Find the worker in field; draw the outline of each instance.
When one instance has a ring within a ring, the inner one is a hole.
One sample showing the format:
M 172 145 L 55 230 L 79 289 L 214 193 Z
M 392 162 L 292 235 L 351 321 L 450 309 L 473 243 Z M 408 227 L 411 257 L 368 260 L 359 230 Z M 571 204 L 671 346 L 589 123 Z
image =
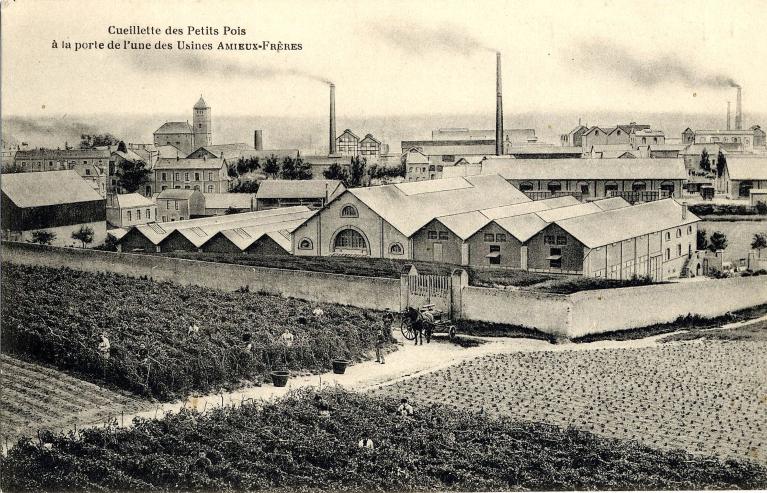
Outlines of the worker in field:
M 104 359 L 108 359 L 110 356 L 110 351 L 111 347 L 109 339 L 106 337 L 105 333 L 102 332 L 98 334 L 98 338 L 99 342 L 97 347 L 100 354 Z
M 409 403 L 407 398 L 402 398 L 400 404 L 397 409 L 397 414 L 404 417 L 411 416 L 413 415 L 414 411 L 413 407 Z
M 394 317 L 388 312 L 384 316 L 382 325 L 376 336 L 376 362 L 383 364 L 385 364 L 385 345 L 391 342 L 391 325 Z
M 200 327 L 194 322 L 189 325 L 187 333 L 188 337 L 192 337 L 197 335 L 198 333 L 199 335 Z
M 372 451 L 374 448 L 373 440 L 366 436 L 364 436 L 359 440 L 358 444 L 358 448 L 362 449 L 364 451 Z
M 330 406 L 323 398 L 320 394 L 316 394 L 314 398 L 314 404 L 318 411 L 320 416 L 325 418 L 330 417 L 330 410 L 331 410 Z

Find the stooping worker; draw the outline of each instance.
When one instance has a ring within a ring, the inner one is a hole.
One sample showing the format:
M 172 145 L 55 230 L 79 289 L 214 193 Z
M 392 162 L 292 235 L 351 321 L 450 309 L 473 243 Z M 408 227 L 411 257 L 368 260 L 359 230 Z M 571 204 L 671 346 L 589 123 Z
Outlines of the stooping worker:
M 98 338 L 99 342 L 97 347 L 100 354 L 103 358 L 108 359 L 110 355 L 110 350 L 111 346 L 109 340 L 103 332 L 98 334 Z
M 319 416 L 324 417 L 330 417 L 330 405 L 325 401 L 321 395 L 317 394 L 314 398 L 314 404 L 317 408 L 319 412 Z
M 399 406 L 397 409 L 397 414 L 401 416 L 412 416 L 414 411 L 412 406 L 408 402 L 408 398 L 402 398 Z
M 359 440 L 358 444 L 358 448 L 365 450 L 373 450 L 374 448 L 373 440 L 366 436 L 364 436 Z

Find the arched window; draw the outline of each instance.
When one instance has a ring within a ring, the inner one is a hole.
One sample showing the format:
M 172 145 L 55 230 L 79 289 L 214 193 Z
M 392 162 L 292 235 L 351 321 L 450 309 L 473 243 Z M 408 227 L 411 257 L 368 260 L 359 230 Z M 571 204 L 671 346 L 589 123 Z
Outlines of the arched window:
M 346 205 L 342 208 L 341 213 L 341 217 L 358 217 L 358 213 L 356 208 L 352 205 Z
M 310 239 L 306 238 L 304 238 L 299 241 L 298 248 L 301 250 L 309 250 L 313 249 L 313 243 Z
M 352 229 L 345 229 L 338 233 L 335 239 L 333 248 L 335 252 L 344 251 L 358 251 L 361 253 L 365 253 L 367 249 L 367 244 L 364 237 L 357 231 Z
M 739 188 L 739 196 L 742 197 L 749 197 L 750 195 L 750 191 L 753 187 L 753 182 L 749 181 L 744 181 L 740 183 Z
M 636 192 L 639 191 L 645 191 L 647 188 L 646 183 L 643 181 L 637 181 L 632 184 L 632 190 Z
M 524 192 L 533 190 L 533 184 L 530 182 L 522 182 L 519 187 L 520 191 Z
M 642 143 L 645 144 L 646 144 L 646 138 L 644 137 L 642 137 Z
M 588 195 L 590 194 L 590 190 L 588 182 L 584 181 L 580 181 L 577 185 L 577 190 L 583 195 Z
M 607 181 L 604 186 L 605 194 L 605 195 L 610 196 L 610 192 L 618 190 L 618 186 L 617 182 L 613 181 Z
M 669 193 L 669 195 L 673 195 L 675 188 L 674 183 L 671 181 L 663 181 L 660 186 L 660 189 Z
M 394 243 L 390 245 L 390 253 L 394 255 L 403 255 L 404 251 L 403 246 L 399 243 Z
M 560 182 L 556 181 L 553 181 L 548 183 L 547 187 L 549 191 L 553 193 L 561 191 L 562 187 Z

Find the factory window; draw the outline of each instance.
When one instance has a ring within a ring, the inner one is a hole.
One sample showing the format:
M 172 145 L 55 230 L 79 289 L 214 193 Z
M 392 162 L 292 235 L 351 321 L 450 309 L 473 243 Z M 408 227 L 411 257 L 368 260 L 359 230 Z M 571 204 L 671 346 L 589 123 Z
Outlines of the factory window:
M 176 185 L 175 187 L 174 185 L 174 189 L 179 189 L 181 188 L 180 185 Z
M 166 173 L 161 173 L 161 180 L 165 181 L 167 179 L 166 177 Z
M 201 189 L 199 185 L 195 185 L 194 188 L 194 190 L 201 191 Z
M 556 181 L 552 181 L 554 182 L 549 182 L 547 187 L 548 189 L 551 193 L 555 193 L 561 191 L 562 187 L 561 188 L 561 183 Z
M 665 237 L 666 241 L 670 241 L 671 237 L 671 233 L 670 232 L 666 232 Z
M 689 235 L 692 234 L 692 226 L 688 226 L 687 230 L 687 234 Z
M 654 137 L 653 140 L 654 143 L 657 143 L 658 141 L 657 137 Z
M 161 221 L 163 222 L 167 222 L 167 216 L 162 216 Z
M 675 188 L 674 183 L 671 181 L 665 181 L 661 183 L 660 188 L 662 191 L 666 191 L 669 195 L 673 195 Z
M 439 240 L 448 240 L 448 232 L 444 231 L 440 231 L 439 230 L 438 235 Z
M 131 211 L 127 211 L 127 217 L 128 221 L 131 221 L 132 219 L 132 213 Z
M 358 212 L 356 208 L 352 205 L 346 205 L 342 208 L 341 213 L 341 217 L 358 217 Z
M 677 257 L 681 256 L 682 254 L 682 248 L 681 244 L 678 244 L 677 247 Z
M 500 264 L 500 245 L 489 245 L 489 254 L 488 256 L 490 265 L 496 265 Z
M 438 239 L 438 236 L 437 231 L 431 230 L 429 232 L 428 230 L 427 237 L 429 239 Z
M 495 240 L 495 235 L 492 233 L 485 233 L 484 236 L 484 242 L 494 242 Z
M 519 186 L 520 191 L 524 192 L 533 190 L 533 184 L 530 182 L 521 182 Z
M 394 255 L 403 255 L 404 251 L 403 246 L 399 243 L 392 243 L 390 247 L 390 253 Z
M 85 171 L 85 175 L 89 176 L 90 174 L 90 169 L 86 168 Z
M 147 219 L 151 219 L 151 211 L 150 209 L 146 209 L 146 217 Z
M 682 236 L 681 228 L 678 228 L 676 231 L 676 237 L 679 238 Z
M 556 239 L 556 244 L 559 245 L 567 245 L 567 237 L 565 236 L 557 236 Z
M 618 186 L 617 182 L 611 181 L 607 181 L 604 186 L 606 196 L 607 194 L 608 196 L 610 191 L 616 191 L 618 190 Z
M 136 211 L 137 219 L 138 220 L 142 219 L 141 218 L 141 212 L 142 211 L 138 210 Z
M 668 247 L 665 252 L 665 259 L 668 260 L 670 259 L 670 250 Z
M 555 244 L 555 236 L 551 235 L 545 235 L 544 238 L 544 244 Z
M 647 187 L 646 188 L 646 183 L 643 181 L 637 181 L 632 183 L 632 191 L 636 192 L 645 191 Z
M 213 181 L 214 177 L 213 179 L 213 174 L 214 173 L 210 172 L 209 171 L 208 178 L 209 181 Z
M 208 185 L 207 188 L 208 193 L 212 193 L 214 190 L 214 186 L 212 185 Z
M 176 172 L 174 175 L 174 179 L 177 181 L 181 180 L 180 179 L 180 173 Z
M 645 144 L 646 144 L 646 139 L 644 136 L 642 139 L 642 143 Z
M 184 189 L 190 189 L 192 188 L 188 185 L 184 186 Z
M 196 172 L 194 174 L 194 180 L 196 181 L 200 181 L 200 173 Z
M 313 244 L 311 240 L 307 238 L 304 238 L 300 240 L 298 247 L 301 250 L 309 250 L 313 249 Z
M 87 160 L 83 160 L 83 164 L 86 165 L 87 165 Z
M 174 201 L 174 205 L 176 211 L 177 209 L 178 211 L 179 207 L 178 201 Z
M 499 233 L 495 235 L 495 241 L 498 242 L 505 242 L 507 241 L 506 236 L 506 234 L 500 233 Z
M 334 244 L 334 250 L 343 249 L 366 250 L 367 246 L 365 239 L 358 231 L 351 229 L 345 229 L 336 236 Z
M 184 179 L 185 181 L 189 181 L 189 173 L 187 172 L 185 173 L 184 174 Z

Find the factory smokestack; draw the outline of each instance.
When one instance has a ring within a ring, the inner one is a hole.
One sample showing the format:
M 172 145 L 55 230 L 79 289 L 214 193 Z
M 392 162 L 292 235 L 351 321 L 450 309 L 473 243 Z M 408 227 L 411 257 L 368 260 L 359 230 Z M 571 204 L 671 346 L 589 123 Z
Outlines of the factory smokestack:
M 502 83 L 501 60 L 501 53 L 497 51 L 497 69 L 496 92 L 497 92 L 496 99 L 496 138 L 495 147 L 496 155 L 501 156 L 503 153 L 503 138 L 504 134 L 503 129 L 503 119 L 502 96 Z
M 735 130 L 742 130 L 742 108 L 741 91 L 741 87 L 737 86 L 736 112 L 735 117 Z
M 330 96 L 329 119 L 329 155 L 336 155 L 336 132 L 335 109 L 335 85 L 332 83 L 330 83 Z
M 727 130 L 731 130 L 731 102 L 727 100 L 727 113 L 726 128 Z
M 263 150 L 262 130 L 255 130 L 254 133 L 254 146 L 255 150 L 259 151 Z

